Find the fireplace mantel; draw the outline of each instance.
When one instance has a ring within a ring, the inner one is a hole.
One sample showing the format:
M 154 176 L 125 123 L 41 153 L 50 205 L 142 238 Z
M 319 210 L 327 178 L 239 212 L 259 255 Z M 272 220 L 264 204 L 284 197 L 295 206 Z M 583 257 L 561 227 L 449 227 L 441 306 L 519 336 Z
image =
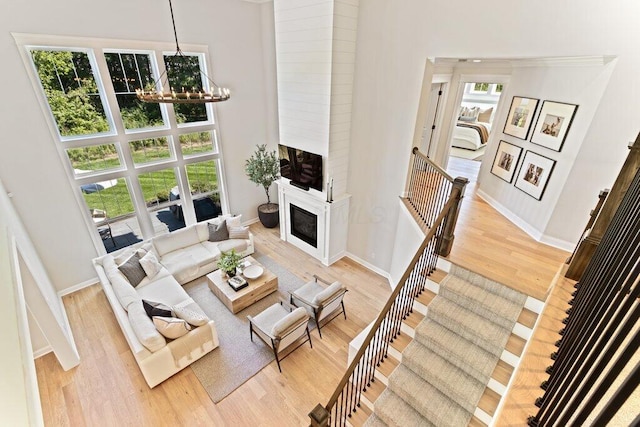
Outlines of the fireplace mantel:
M 280 229 L 281 239 L 290 243 L 321 261 L 325 265 L 330 265 L 345 255 L 348 230 L 350 195 L 344 193 L 332 202 L 328 202 L 318 197 L 313 193 L 296 188 L 283 179 L 277 181 L 278 189 L 280 220 Z M 306 241 L 295 236 L 291 231 L 291 204 L 317 216 L 317 243 L 315 247 Z

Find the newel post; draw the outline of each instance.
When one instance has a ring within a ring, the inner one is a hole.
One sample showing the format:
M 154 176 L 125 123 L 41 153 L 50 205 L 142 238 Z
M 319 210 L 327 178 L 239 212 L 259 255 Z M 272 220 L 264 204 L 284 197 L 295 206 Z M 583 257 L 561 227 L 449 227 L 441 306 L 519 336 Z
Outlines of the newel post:
M 329 412 L 320 404 L 319 404 L 308 414 L 311 420 L 310 427 L 327 427 L 329 424 Z
M 456 203 L 452 205 L 446 217 L 443 230 L 438 247 L 438 255 L 443 256 L 448 256 L 452 248 L 454 239 L 454 233 L 460 209 L 466 186 L 469 181 L 467 178 L 462 177 L 458 177 L 454 179 L 452 190 L 452 194 L 457 193 Z

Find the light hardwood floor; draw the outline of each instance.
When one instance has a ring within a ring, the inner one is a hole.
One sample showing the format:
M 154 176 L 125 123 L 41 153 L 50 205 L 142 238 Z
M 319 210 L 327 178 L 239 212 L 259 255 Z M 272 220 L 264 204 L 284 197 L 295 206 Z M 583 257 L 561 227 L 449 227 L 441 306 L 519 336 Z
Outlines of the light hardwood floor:
M 213 404 L 189 367 L 153 389 L 149 389 L 143 379 L 99 285 L 92 286 L 65 297 L 64 301 L 81 358 L 81 364 L 68 372 L 63 372 L 52 353 L 35 360 L 45 422 L 49 426 L 171 425 L 287 426 L 308 425 L 308 412 L 318 403 L 325 404 L 346 367 L 348 342 L 375 318 L 390 292 L 387 280 L 345 257 L 329 268 L 299 250 L 281 241 L 277 229 L 268 230 L 256 223 L 252 227 L 257 249 L 303 279 L 310 279 L 313 273 L 340 280 L 351 289 L 345 300 L 347 319 L 338 318 L 324 328 L 322 341 L 313 331 L 313 349 L 304 345 L 282 362 L 283 374 L 279 373 L 274 361 L 218 404 Z M 538 296 L 544 296 L 556 270 L 568 254 L 535 242 L 468 191 L 463 204 L 458 232 L 450 260 L 492 278 L 504 277 L 514 288 L 528 290 Z
M 570 254 L 562 250 L 538 243 L 518 227 L 507 220 L 487 203 L 476 195 L 477 177 L 480 162 L 451 157 L 448 166 L 448 171 L 453 177 L 462 176 L 470 179 L 462 205 L 456 230 L 453 248 L 448 258 L 452 262 L 504 284 L 542 301 L 546 299 L 553 279 L 560 266 Z

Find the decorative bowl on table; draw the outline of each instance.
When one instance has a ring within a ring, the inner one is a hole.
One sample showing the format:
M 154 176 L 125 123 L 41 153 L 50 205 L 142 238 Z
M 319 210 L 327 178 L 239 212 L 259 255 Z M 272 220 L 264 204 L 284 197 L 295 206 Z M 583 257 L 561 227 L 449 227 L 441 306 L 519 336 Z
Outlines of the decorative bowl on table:
M 254 264 L 253 264 L 244 268 L 242 273 L 246 278 L 251 279 L 255 279 L 259 277 L 263 274 L 264 270 L 262 266 Z

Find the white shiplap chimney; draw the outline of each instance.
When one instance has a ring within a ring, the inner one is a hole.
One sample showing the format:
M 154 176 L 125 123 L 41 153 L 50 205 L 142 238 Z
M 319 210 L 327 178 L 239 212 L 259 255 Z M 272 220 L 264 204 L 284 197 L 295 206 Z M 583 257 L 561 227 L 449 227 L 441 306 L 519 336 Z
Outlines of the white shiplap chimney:
M 322 155 L 324 159 L 324 172 L 325 192 L 327 181 L 333 177 L 333 196 L 337 197 L 346 192 L 351 124 L 351 112 L 356 43 L 358 7 L 359 0 L 274 0 L 280 143 L 286 145 Z

